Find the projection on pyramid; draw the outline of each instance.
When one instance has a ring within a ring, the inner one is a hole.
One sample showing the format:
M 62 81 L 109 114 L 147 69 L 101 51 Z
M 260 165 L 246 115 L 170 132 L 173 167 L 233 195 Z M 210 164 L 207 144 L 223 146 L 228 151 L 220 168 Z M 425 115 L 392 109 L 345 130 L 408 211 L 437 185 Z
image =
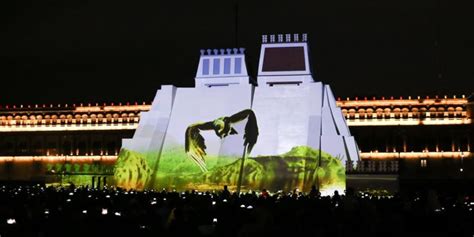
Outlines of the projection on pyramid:
M 139 125 L 132 139 L 125 139 L 114 170 L 114 179 L 117 186 L 129 189 L 219 190 L 226 184 L 230 189 L 242 191 L 267 189 L 273 191 L 299 189 L 306 192 L 314 185 L 324 193 L 345 190 L 345 167 L 359 160 L 357 144 L 350 133 L 340 108 L 336 106 L 335 98 L 329 86 L 314 80 L 310 67 L 306 34 L 263 35 L 256 83 L 250 78 L 246 67 L 244 49 L 201 50 L 198 68 L 195 79 L 195 87 L 183 88 L 167 85 L 158 90 L 150 111 L 142 113 Z

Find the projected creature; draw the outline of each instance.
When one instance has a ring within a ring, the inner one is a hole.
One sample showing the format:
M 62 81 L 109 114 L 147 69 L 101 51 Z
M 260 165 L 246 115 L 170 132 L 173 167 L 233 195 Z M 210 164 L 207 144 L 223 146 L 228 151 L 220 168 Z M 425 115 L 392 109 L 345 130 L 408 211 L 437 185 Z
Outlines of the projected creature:
M 190 125 L 186 130 L 185 137 L 185 150 L 189 158 L 193 160 L 204 173 L 207 169 L 205 161 L 206 151 L 205 138 L 199 133 L 202 131 L 209 130 L 213 130 L 218 137 L 222 139 L 228 136 L 237 134 L 237 131 L 231 126 L 246 119 L 248 120 L 245 127 L 244 142 L 244 150 L 242 162 L 251 151 L 257 141 L 258 133 L 258 129 L 256 117 L 253 111 L 248 108 L 229 117 L 221 117 L 209 122 L 198 123 Z

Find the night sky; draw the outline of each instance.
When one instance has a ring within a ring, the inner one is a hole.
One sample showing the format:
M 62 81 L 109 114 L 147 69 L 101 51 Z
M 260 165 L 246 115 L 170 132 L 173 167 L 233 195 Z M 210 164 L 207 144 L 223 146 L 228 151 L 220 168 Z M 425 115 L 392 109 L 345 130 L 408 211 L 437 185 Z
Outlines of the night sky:
M 336 96 L 401 96 L 470 94 L 474 89 L 474 19 L 473 8 L 469 1 L 427 0 L 400 0 L 382 1 L 378 0 L 324 1 L 313 0 L 303 1 L 298 0 L 284 1 L 238 0 L 238 23 L 236 28 L 235 1 L 117 1 L 58 1 L 54 0 L 36 1 L 18 1 L 2 1 L 0 8 L 1 19 L 0 38 L 0 105 L 10 104 L 151 101 L 160 85 L 171 84 L 182 86 L 193 86 L 200 48 L 225 48 L 238 46 L 247 48 L 247 62 L 251 75 L 255 77 L 262 33 L 308 33 L 312 63 L 316 79 L 331 84 Z

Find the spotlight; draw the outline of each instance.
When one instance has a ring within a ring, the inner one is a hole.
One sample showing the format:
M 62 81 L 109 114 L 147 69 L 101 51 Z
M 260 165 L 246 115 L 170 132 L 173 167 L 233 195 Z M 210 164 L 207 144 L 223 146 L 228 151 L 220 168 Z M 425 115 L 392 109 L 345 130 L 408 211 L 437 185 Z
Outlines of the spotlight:
M 16 224 L 16 220 L 12 218 L 8 219 L 7 220 L 7 224 L 12 225 L 12 224 Z

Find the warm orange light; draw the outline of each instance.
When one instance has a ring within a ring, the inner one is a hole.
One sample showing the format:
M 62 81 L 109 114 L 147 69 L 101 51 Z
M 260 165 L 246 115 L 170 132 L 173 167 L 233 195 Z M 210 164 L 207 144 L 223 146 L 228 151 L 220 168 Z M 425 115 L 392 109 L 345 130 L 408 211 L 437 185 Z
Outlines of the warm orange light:
M 32 161 L 45 163 L 66 162 L 76 163 L 104 161 L 110 162 L 114 162 L 118 157 L 113 155 L 105 156 L 0 156 L 0 163 L 9 162 L 16 162 L 20 163 L 25 162 L 32 162 Z
M 450 125 L 471 124 L 473 120 L 466 118 L 455 118 L 433 119 L 434 120 L 428 119 L 423 119 L 425 120 L 413 118 L 403 119 L 390 118 L 388 119 L 347 119 L 347 125 L 350 126 L 396 126 L 400 125 L 403 126 L 426 125 Z
M 430 105 L 463 105 L 468 103 L 468 100 L 465 98 L 457 98 L 459 99 L 453 98 L 441 99 L 437 101 L 436 99 L 429 99 L 429 98 L 421 100 L 409 99 L 396 99 L 386 100 L 383 96 L 381 100 L 354 100 L 338 101 L 336 102 L 339 107 L 355 107 L 364 106 L 368 107 L 379 106 L 383 107 L 388 106 L 397 106 Z
M 108 111 L 106 112 L 115 111 L 148 111 L 151 109 L 151 105 L 147 105 L 147 104 L 140 105 L 136 104 L 137 105 L 108 106 L 100 106 L 80 107 L 76 107 L 75 111 L 73 112 L 101 112 Z
M 32 125 L 10 126 L 0 126 L 0 132 L 31 132 L 52 131 L 92 131 L 115 130 L 134 130 L 138 127 L 138 123 L 132 123 L 134 124 L 126 123 L 115 123 L 113 124 L 79 124 L 57 125 Z
M 470 152 L 466 151 L 456 152 L 430 152 L 426 151 L 420 152 L 415 152 L 361 152 L 360 155 L 361 159 L 407 159 L 430 158 L 452 158 L 456 159 L 461 158 L 472 157 L 474 154 Z

